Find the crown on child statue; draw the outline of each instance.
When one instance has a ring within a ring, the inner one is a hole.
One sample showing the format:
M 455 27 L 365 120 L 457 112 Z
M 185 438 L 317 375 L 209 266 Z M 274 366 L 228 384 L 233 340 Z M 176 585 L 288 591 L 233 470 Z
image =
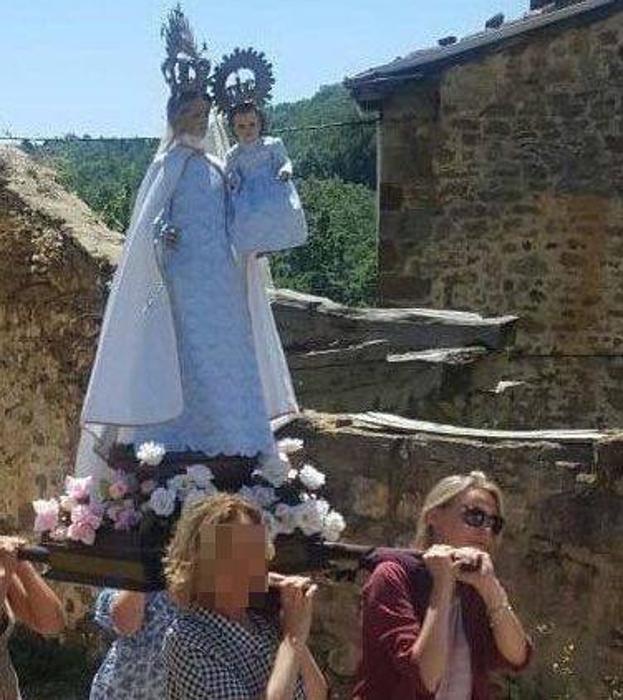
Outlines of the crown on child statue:
M 221 62 L 215 69 L 212 79 L 213 92 L 214 98 L 220 111 L 226 113 L 238 106 L 244 104 L 252 104 L 259 108 L 263 108 L 270 100 L 272 87 L 275 81 L 272 70 L 272 64 L 267 61 L 264 54 L 251 48 L 245 49 L 236 48 L 230 55 L 224 56 Z M 252 74 L 248 77 L 241 77 L 241 71 Z
M 200 50 L 197 45 L 190 25 L 179 4 L 170 11 L 161 29 L 161 37 L 165 40 L 167 56 L 161 67 L 162 72 L 173 96 L 188 93 L 203 95 L 207 94 L 210 81 L 211 63 L 203 54 L 207 49 L 205 42 Z

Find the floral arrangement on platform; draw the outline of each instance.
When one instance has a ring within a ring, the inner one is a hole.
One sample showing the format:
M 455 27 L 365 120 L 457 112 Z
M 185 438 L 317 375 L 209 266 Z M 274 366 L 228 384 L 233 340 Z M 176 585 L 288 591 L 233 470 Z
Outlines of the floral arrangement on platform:
M 170 526 L 182 509 L 221 490 L 233 490 L 220 487 L 219 478 L 208 465 L 200 462 L 180 466 L 173 474 L 160 468 L 166 455 L 165 447 L 153 442 L 140 444 L 135 452 L 136 469 L 126 467 L 112 470 L 112 477 L 95 483 L 92 476 L 81 478 L 68 476 L 65 483 L 65 491 L 60 498 L 33 501 L 36 532 L 58 542 L 71 541 L 93 546 L 99 532 L 136 532 L 146 520 L 155 520 Z M 326 480 L 324 474 L 314 466 L 301 460 L 303 441 L 287 437 L 279 442 L 275 454 L 260 459 L 250 476 L 236 491 L 262 508 L 271 541 L 280 535 L 290 535 L 299 529 L 305 536 L 319 536 L 326 541 L 337 542 L 346 525 L 344 519 L 320 494 Z

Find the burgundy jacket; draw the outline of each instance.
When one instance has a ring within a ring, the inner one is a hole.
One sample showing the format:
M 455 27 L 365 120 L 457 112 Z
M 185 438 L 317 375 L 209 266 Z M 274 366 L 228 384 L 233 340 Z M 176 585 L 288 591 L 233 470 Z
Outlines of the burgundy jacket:
M 411 650 L 419 634 L 427 609 L 432 587 L 432 579 L 418 552 L 375 549 L 363 564 L 373 572 L 362 590 L 362 658 L 353 695 L 354 700 L 434 700 L 435 694 L 428 691 L 411 659 Z M 531 655 L 531 644 L 524 664 L 518 668 L 504 658 L 498 650 L 488 620 L 485 604 L 473 587 L 458 583 L 465 633 L 471 650 L 472 672 L 472 700 L 491 700 L 488 673 L 494 669 L 519 671 L 527 664 Z

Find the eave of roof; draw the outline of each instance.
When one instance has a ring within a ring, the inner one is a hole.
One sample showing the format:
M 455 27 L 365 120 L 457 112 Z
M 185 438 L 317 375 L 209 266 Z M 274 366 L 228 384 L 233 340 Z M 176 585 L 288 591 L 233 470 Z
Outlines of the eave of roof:
M 404 57 L 370 69 L 345 80 L 344 84 L 352 93 L 354 98 L 360 103 L 373 102 L 380 99 L 392 87 L 407 80 L 416 80 L 455 64 L 465 62 L 488 51 L 493 50 L 517 37 L 552 26 L 572 21 L 591 21 L 623 9 L 623 0 L 583 0 L 583 1 L 563 8 L 529 13 L 521 18 L 507 22 L 496 29 L 490 29 L 468 36 L 457 42 L 448 46 L 441 46 L 415 51 Z

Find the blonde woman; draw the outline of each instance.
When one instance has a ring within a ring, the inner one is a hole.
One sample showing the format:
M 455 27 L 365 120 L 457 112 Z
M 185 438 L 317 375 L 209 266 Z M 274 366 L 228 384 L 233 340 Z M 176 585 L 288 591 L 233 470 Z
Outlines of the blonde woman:
M 268 700 L 323 700 L 328 696 L 326 683 L 307 645 L 312 619 L 312 610 L 316 587 L 304 577 L 284 577 L 265 573 L 269 549 L 261 512 L 255 505 L 236 495 L 220 494 L 185 509 L 179 521 L 165 561 L 165 571 L 170 595 L 181 609 L 166 634 L 163 649 L 168 700 L 239 700 L 261 698 Z M 268 582 L 278 589 L 281 614 L 252 605 L 265 598 Z
M 504 524 L 503 497 L 500 488 L 479 471 L 467 475 L 453 475 L 439 481 L 426 497 L 418 523 L 416 537 L 417 551 L 393 554 L 379 550 L 369 563 L 373 571 L 363 590 L 363 655 L 354 697 L 363 700 L 487 700 L 491 697 L 487 674 L 495 668 L 520 669 L 527 664 L 531 651 L 531 645 L 502 585 L 496 575 L 493 559 Z

